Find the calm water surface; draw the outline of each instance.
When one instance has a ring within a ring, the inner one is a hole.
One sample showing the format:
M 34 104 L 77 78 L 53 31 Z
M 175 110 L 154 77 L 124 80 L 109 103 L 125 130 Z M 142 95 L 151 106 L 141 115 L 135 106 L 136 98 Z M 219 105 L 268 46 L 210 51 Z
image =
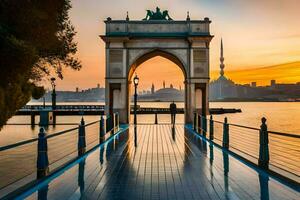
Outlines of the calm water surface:
M 214 119 L 219 121 L 223 121 L 226 116 L 230 124 L 231 123 L 238 124 L 247 126 L 258 127 L 261 125 L 261 118 L 266 116 L 269 130 L 281 132 L 285 132 L 289 133 L 300 134 L 300 102 L 211 102 L 210 105 L 211 108 L 242 108 L 242 113 L 225 114 L 219 115 L 214 115 Z M 169 107 L 169 103 L 165 102 L 144 102 L 138 104 L 143 107 Z M 145 115 L 141 116 L 139 121 L 144 123 L 149 121 L 150 123 L 154 121 L 154 115 Z M 159 122 L 170 122 L 170 115 L 159 115 Z M 183 123 L 184 119 L 182 115 L 178 115 L 177 122 Z M 184 103 L 177 103 L 177 107 L 184 108 Z
M 227 102 L 210 102 L 210 108 L 242 108 L 242 113 L 227 114 L 214 116 L 215 120 L 223 121 L 225 116 L 228 117 L 229 123 L 237 124 L 255 127 L 260 127 L 260 120 L 262 117 L 266 117 L 269 130 L 296 134 L 300 134 L 300 102 Z M 0 146 L 2 146 L 24 140 L 37 137 L 39 129 L 38 126 L 32 128 L 26 125 L 6 125 L 0 132 Z M 76 124 L 80 122 L 81 116 L 57 116 L 57 123 L 74 123 Z M 138 104 L 143 107 L 169 107 L 169 102 L 139 102 Z M 17 123 L 30 123 L 30 116 L 13 116 L 8 122 L 8 124 Z M 78 125 L 57 125 L 56 127 L 50 126 L 47 131 L 49 134 L 77 126 Z M 154 123 L 154 115 L 138 115 L 138 123 Z M 158 119 L 159 123 L 170 123 L 170 115 L 158 115 Z M 99 116 L 84 116 L 85 122 L 90 122 L 99 119 Z M 184 115 L 177 115 L 176 119 L 177 123 L 184 123 Z M 95 102 L 88 103 L 84 102 L 79 104 L 88 104 L 92 105 L 97 104 L 104 104 L 100 102 L 93 103 Z M 184 107 L 184 103 L 177 103 L 177 107 Z M 70 102 L 61 104 L 75 104 Z M 38 116 L 35 122 L 39 121 Z

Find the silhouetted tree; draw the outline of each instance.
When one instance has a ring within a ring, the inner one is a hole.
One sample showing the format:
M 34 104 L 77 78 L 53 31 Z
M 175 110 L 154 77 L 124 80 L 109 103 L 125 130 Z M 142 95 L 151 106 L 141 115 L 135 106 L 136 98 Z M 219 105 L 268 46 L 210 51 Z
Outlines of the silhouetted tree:
M 41 81 L 47 77 L 52 73 L 56 73 L 58 77 L 63 78 L 62 70 L 65 66 L 77 70 L 81 69 L 81 64 L 74 56 L 77 50 L 77 45 L 73 40 L 76 33 L 69 19 L 68 11 L 71 7 L 70 0 L 0 0 L 0 65 L 1 69 L 0 74 L 0 128 L 16 111 L 27 103 L 31 97 L 40 98 L 44 93 L 44 88 L 40 86 Z

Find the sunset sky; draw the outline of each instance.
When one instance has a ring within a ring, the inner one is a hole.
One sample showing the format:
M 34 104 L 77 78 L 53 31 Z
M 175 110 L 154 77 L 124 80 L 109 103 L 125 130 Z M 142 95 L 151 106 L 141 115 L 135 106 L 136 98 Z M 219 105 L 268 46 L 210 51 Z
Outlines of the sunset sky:
M 225 73 L 228 77 L 239 83 L 246 83 L 252 81 L 257 81 L 258 85 L 268 84 L 270 80 L 274 78 L 279 82 L 300 82 L 300 45 L 300 23 L 299 0 L 183 0 L 158 0 L 154 1 L 144 0 L 72 0 L 71 19 L 77 31 L 76 41 L 78 42 L 78 57 L 82 61 L 83 69 L 78 72 L 66 70 L 64 80 L 57 82 L 58 89 L 67 90 L 75 90 L 76 85 L 82 89 L 90 87 L 95 87 L 97 83 L 104 85 L 104 75 L 105 53 L 104 42 L 98 37 L 105 32 L 104 20 L 109 16 L 113 19 L 125 19 L 127 10 L 131 20 L 139 20 L 145 17 L 147 9 L 154 10 L 157 5 L 163 10 L 167 9 L 174 20 L 182 20 L 186 18 L 186 12 L 190 12 L 191 19 L 202 19 L 207 16 L 212 20 L 211 29 L 211 34 L 215 36 L 211 43 L 210 51 L 211 71 L 212 78 L 216 78 L 219 68 L 219 49 L 221 36 L 224 43 Z M 153 81 L 157 88 L 162 85 L 162 80 L 166 80 L 167 86 L 172 82 L 177 87 L 182 84 L 183 77 L 178 67 L 166 59 L 156 57 L 146 62 L 137 69 L 138 74 L 141 78 L 141 89 L 147 89 Z M 163 68 L 159 78 L 153 79 L 153 73 L 157 75 L 157 70 Z

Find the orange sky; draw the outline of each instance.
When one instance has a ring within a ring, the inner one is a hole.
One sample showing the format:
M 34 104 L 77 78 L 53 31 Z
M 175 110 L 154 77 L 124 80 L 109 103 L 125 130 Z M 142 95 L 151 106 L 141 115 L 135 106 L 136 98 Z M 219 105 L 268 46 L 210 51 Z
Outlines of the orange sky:
M 136 73 L 138 76 L 140 81 L 139 82 L 139 88 L 144 89 L 150 89 L 153 82 L 155 89 L 158 89 L 163 87 L 163 81 L 165 81 L 166 87 L 170 87 L 170 84 L 173 84 L 173 87 L 178 88 L 179 90 L 180 86 L 184 89 L 184 85 L 183 84 L 184 80 L 184 76 L 180 68 L 174 63 L 165 58 L 158 56 L 151 59 L 150 59 L 142 64 L 136 69 Z
M 215 36 L 211 43 L 210 52 L 211 74 L 214 79 L 219 68 L 219 53 L 220 38 L 223 38 L 224 46 L 225 66 L 226 74 L 235 81 L 243 83 L 252 81 L 256 81 L 262 84 L 266 84 L 273 78 L 288 82 L 295 82 L 300 81 L 299 76 L 299 63 L 282 67 L 286 70 L 278 70 L 278 68 L 270 67 L 264 70 L 255 70 L 258 68 L 269 66 L 300 61 L 300 23 L 299 0 L 254 0 L 248 1 L 244 0 L 228 0 L 224 1 L 218 0 L 173 0 L 171 5 L 168 0 L 145 1 L 147 0 L 112 0 L 108 1 L 100 0 L 72 0 L 71 19 L 77 31 L 76 41 L 78 42 L 78 56 L 81 60 L 84 68 L 79 72 L 65 70 L 65 79 L 57 81 L 57 89 L 70 90 L 74 90 L 77 86 L 82 89 L 90 87 L 95 87 L 97 83 L 104 85 L 104 67 L 105 63 L 104 56 L 104 44 L 98 36 L 104 33 L 105 29 L 103 21 L 109 16 L 115 19 L 124 19 L 126 15 L 126 11 L 129 11 L 130 19 L 140 20 L 145 17 L 145 9 L 155 9 L 156 5 L 164 9 L 168 9 L 171 18 L 180 20 L 186 18 L 186 12 L 189 11 L 192 19 L 202 19 L 207 16 L 212 20 L 211 29 L 211 33 Z M 138 68 L 138 73 L 143 79 L 143 84 L 142 88 L 148 88 L 151 81 L 156 82 L 157 86 L 161 85 L 161 77 L 165 77 L 167 83 L 172 82 L 177 86 L 182 82 L 182 77 L 178 67 L 174 66 L 174 64 L 162 58 L 153 58 Z M 158 78 L 149 74 L 149 68 L 156 68 L 157 64 L 163 70 Z M 172 73 L 172 77 L 168 76 Z
M 275 80 L 279 83 L 293 83 L 300 82 L 300 62 L 291 62 L 293 63 L 289 63 L 257 68 L 252 68 L 239 70 L 233 70 L 225 71 L 225 76 L 233 80 L 237 83 L 243 84 L 247 84 L 254 81 L 257 82 L 257 85 L 270 85 L 270 80 L 274 79 Z M 212 71 L 211 74 L 211 79 L 215 79 L 219 76 L 219 72 L 217 71 Z

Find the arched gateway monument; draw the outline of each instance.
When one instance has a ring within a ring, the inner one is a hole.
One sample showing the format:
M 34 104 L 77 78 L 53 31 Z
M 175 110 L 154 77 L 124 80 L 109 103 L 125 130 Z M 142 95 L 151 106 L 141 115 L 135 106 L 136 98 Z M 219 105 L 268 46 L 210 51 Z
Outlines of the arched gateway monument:
M 106 80 L 105 85 L 106 91 L 105 95 L 106 113 L 119 112 L 121 123 L 128 123 L 130 115 L 130 88 L 132 77 L 137 67 L 147 60 L 157 56 L 161 56 L 168 59 L 178 65 L 184 74 L 185 94 L 185 122 L 190 123 L 193 119 L 193 113 L 196 111 L 205 114 L 208 112 L 208 99 L 209 69 L 209 45 L 212 38 L 209 27 L 211 22 L 208 17 L 203 20 L 190 20 L 189 14 L 186 20 L 172 20 L 167 11 L 161 12 L 158 7 L 155 12 L 147 10 L 147 17 L 143 20 L 137 21 L 129 20 L 128 15 L 126 20 L 113 20 L 109 18 L 105 21 L 106 27 L 106 34 L 100 37 L 106 42 Z

